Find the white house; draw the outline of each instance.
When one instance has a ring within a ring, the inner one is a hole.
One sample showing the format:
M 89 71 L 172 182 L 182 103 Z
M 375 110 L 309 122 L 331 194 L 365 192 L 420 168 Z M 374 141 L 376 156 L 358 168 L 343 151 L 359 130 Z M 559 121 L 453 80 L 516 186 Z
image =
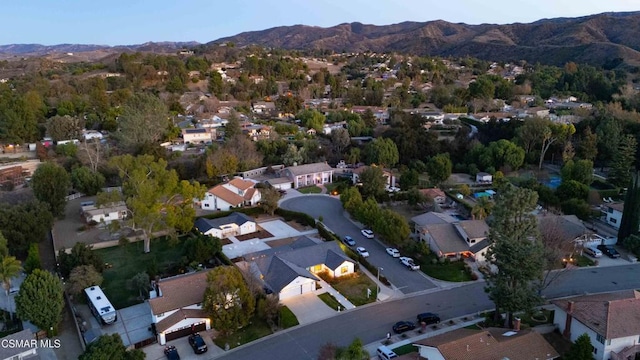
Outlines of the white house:
M 354 261 L 347 257 L 336 242 L 324 242 L 315 240 L 303 235 L 291 244 L 277 247 L 262 251 L 244 255 L 245 262 L 251 274 L 262 281 L 265 287 L 278 294 L 280 300 L 282 300 L 315 291 L 318 278 L 316 274 L 326 272 L 333 277 L 339 277 L 352 274 L 355 268 Z
M 103 134 L 98 131 L 94 130 L 84 130 L 82 135 L 84 140 L 98 139 L 99 140 L 103 138 Z
M 2 346 L 0 346 L 0 359 L 12 360 L 31 359 L 40 359 L 37 349 L 40 345 L 33 333 L 30 329 L 25 329 L 19 332 L 5 336 L 1 339 Z
M 239 178 L 235 178 L 227 183 L 215 186 L 207 191 L 204 199 L 200 200 L 201 209 L 228 211 L 233 208 L 245 206 L 253 206 L 258 204 L 261 199 L 261 194 L 259 190 L 255 188 L 255 182 Z
M 223 239 L 233 236 L 248 234 L 256 232 L 256 224 L 254 220 L 248 216 L 242 213 L 234 212 L 228 216 L 214 219 L 198 218 L 195 222 L 195 228 L 202 234 Z
M 211 128 L 191 128 L 187 129 L 182 129 L 182 136 L 185 143 L 197 144 L 201 143 L 205 143 L 213 141 L 216 137 L 216 133 L 215 129 Z
M 288 167 L 283 170 L 280 175 L 289 179 L 295 189 L 301 187 L 324 184 L 332 183 L 334 169 L 325 162 L 320 163 L 315 163 Z
M 484 172 L 480 172 L 476 174 L 476 183 L 488 183 L 488 184 L 492 183 L 492 175 L 488 173 Z
M 554 323 L 565 337 L 575 342 L 578 337 L 585 333 L 589 336 L 593 349 L 593 357 L 597 360 L 623 360 L 635 358 L 635 354 L 640 353 L 640 292 L 633 290 L 622 291 L 604 294 L 589 295 L 552 301 L 555 308 Z
M 621 224 L 622 216 L 624 208 L 624 202 L 618 202 L 616 203 L 606 203 L 602 204 L 602 211 L 604 214 L 606 223 L 614 227 L 614 228 L 619 229 Z
M 162 346 L 168 341 L 189 335 L 193 332 L 211 330 L 211 321 L 202 309 L 202 304 L 207 283 L 207 270 L 193 273 L 162 279 L 152 284 L 149 302 L 153 323 L 157 333 L 158 341 Z
M 84 218 L 87 223 L 95 222 L 95 223 L 107 225 L 114 221 L 126 219 L 128 215 L 128 209 L 126 205 L 123 201 L 114 203 L 97 207 L 96 207 L 94 203 L 88 204 L 81 207 L 81 211 Z

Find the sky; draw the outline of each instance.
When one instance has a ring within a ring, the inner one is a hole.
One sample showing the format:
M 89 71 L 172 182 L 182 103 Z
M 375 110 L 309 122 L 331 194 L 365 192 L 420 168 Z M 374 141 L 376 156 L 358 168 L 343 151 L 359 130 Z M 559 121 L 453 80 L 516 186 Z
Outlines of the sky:
M 449 22 L 473 24 L 490 23 L 505 24 L 519 22 L 526 23 L 545 18 L 582 16 L 613 11 L 640 11 L 640 0 L 357 0 L 146 0 L 114 0 L 106 1 L 84 0 L 5 0 L 0 8 L 0 45 L 33 43 L 47 45 L 66 43 L 82 44 L 121 45 L 139 44 L 151 41 L 197 41 L 203 43 L 247 31 L 262 30 L 278 26 L 301 24 L 326 27 L 348 22 L 359 22 L 367 24 L 384 25 L 408 21 L 428 21 L 441 19 Z

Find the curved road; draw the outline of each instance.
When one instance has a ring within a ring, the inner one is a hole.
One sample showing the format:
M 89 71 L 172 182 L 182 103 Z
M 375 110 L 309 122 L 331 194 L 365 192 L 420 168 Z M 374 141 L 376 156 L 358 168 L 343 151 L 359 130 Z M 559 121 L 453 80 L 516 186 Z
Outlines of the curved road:
M 292 198 L 284 201 L 280 206 L 284 209 L 306 213 L 315 218 L 323 217 L 323 223 L 340 237 L 351 236 L 356 242 L 356 246 L 363 246 L 369 251 L 370 256 L 367 260 L 373 265 L 382 269 L 381 273 L 402 293 L 407 294 L 435 288 L 435 284 L 431 281 L 420 271 L 412 271 L 401 265 L 397 258 L 390 257 L 385 251 L 385 245 L 375 239 L 367 239 L 360 233 L 361 229 L 344 216 L 344 210 L 339 199 L 324 195 L 308 195 Z

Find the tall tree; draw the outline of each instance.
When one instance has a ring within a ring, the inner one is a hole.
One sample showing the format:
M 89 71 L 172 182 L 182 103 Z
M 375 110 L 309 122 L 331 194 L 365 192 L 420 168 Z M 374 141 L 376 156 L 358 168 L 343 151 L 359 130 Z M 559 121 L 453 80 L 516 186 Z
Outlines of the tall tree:
M 343 152 L 350 144 L 351 138 L 350 140 L 349 132 L 345 129 L 342 128 L 331 131 L 331 141 L 334 148 L 335 152 L 339 159 L 343 159 Z
M 630 181 L 632 172 L 635 171 L 636 165 L 636 153 L 637 143 L 636 138 L 632 135 L 626 135 L 621 138 L 617 151 L 613 157 L 613 164 L 611 165 L 611 169 L 608 175 L 608 180 L 613 184 L 620 187 L 626 186 Z
M 549 120 L 544 122 L 544 126 L 542 130 L 541 147 L 539 165 L 539 169 L 542 169 L 542 165 L 546 154 L 550 147 L 555 143 L 561 143 L 567 140 L 571 135 L 575 133 L 575 128 L 573 124 L 561 124 L 553 123 Z
M 4 289 L 7 296 L 12 283 L 13 278 L 20 273 L 21 269 L 21 262 L 13 256 L 2 256 L 0 259 L 0 280 Z
M 24 270 L 27 274 L 31 274 L 35 269 L 41 269 L 42 267 L 40 257 L 38 243 L 35 243 L 30 244 L 27 257 L 23 265 Z
M 367 164 L 375 164 L 391 168 L 399 161 L 398 149 L 394 141 L 388 138 L 377 138 L 366 145 L 363 151 Z
M 234 111 L 232 111 L 229 118 L 227 123 L 224 128 L 224 137 L 225 141 L 235 138 L 237 136 L 242 135 L 242 130 L 240 124 L 240 120 L 238 114 Z
M 524 188 L 517 188 L 511 185 L 506 185 L 498 194 L 493 212 L 494 220 L 489 236 L 491 246 L 486 254 L 490 263 L 496 267 L 496 271 L 487 277 L 487 285 L 485 289 L 496 306 L 496 318 L 501 312 L 506 312 L 505 326 L 511 325 L 514 311 L 528 310 L 539 303 L 540 299 L 534 282 L 542 277 L 544 263 L 543 258 L 543 250 L 535 217 L 532 213 L 536 206 L 538 197 L 535 191 Z
M 619 230 L 618 233 L 618 239 L 623 241 L 630 236 L 637 234 L 640 226 L 640 172 L 635 172 L 632 177 L 630 184 L 629 183 L 625 197 L 623 212 Z
M 596 129 L 598 146 L 597 158 L 602 167 L 606 166 L 612 162 L 618 149 L 623 133 L 623 129 L 621 121 L 610 117 L 606 117 L 601 119 Z
M 48 133 L 54 141 L 68 140 L 75 139 L 80 139 L 84 125 L 84 120 L 66 115 L 64 116 L 54 116 L 47 120 L 47 131 Z
M 71 173 L 71 181 L 74 188 L 78 191 L 86 195 L 91 196 L 96 195 L 101 189 L 105 183 L 105 178 L 101 173 L 92 171 L 91 169 L 85 166 L 81 166 L 73 169 Z
M 36 201 L 10 206 L 7 205 L 0 207 L 0 228 L 6 238 L 12 254 L 19 257 L 27 256 L 29 245 L 43 241 L 53 225 L 53 217 L 46 203 Z
M 67 252 L 64 248 L 59 250 L 58 257 L 58 272 L 65 278 L 69 278 L 71 271 L 75 268 L 85 265 L 89 265 L 99 272 L 102 272 L 104 268 L 104 262 L 99 253 L 92 251 L 92 246 L 84 243 L 78 242 L 72 247 L 70 252 Z
M 369 166 L 361 173 L 359 177 L 362 184 L 361 188 L 362 196 L 365 198 L 373 197 L 374 198 L 378 198 L 384 193 L 386 180 L 382 168 L 377 166 Z
M 270 215 L 274 215 L 275 210 L 278 208 L 278 202 L 280 198 L 280 194 L 276 188 L 270 187 L 266 187 L 260 189 L 261 196 L 260 205 L 263 210 Z
M 123 183 L 123 194 L 128 208 L 131 213 L 131 224 L 134 230 L 141 230 L 143 234 L 145 252 L 150 252 L 150 241 L 153 233 L 159 231 L 176 230 L 186 232 L 192 228 L 195 211 L 193 199 L 202 199 L 206 189 L 197 182 L 180 181 L 175 170 L 167 170 L 167 162 L 162 159 L 155 161 L 153 156 L 143 155 L 136 157 L 125 155 L 112 158 L 110 164 L 118 170 Z
M 101 274 L 91 265 L 81 265 L 76 267 L 71 270 L 67 284 L 67 291 L 70 293 L 68 294 L 77 295 L 81 294 L 83 290 L 89 287 L 94 286 L 99 286 L 103 283 L 103 278 Z
M 561 171 L 562 181 L 567 181 L 574 180 L 587 186 L 591 184 L 593 180 L 593 165 L 592 161 L 588 160 L 578 160 L 576 161 L 570 160 L 566 162 Z
M 118 359 L 125 360 L 141 360 L 145 359 L 145 354 L 142 350 L 138 349 L 129 350 L 125 347 L 119 334 L 112 334 L 110 335 L 102 335 L 95 341 L 88 345 L 87 349 L 85 351 L 79 358 L 81 360 L 95 360 L 93 359 L 104 360 Z
M 145 93 L 138 93 L 131 98 L 123 105 L 121 114 L 118 119 L 119 130 L 115 135 L 122 148 L 130 150 L 137 149 L 145 144 L 156 143 L 163 138 L 169 124 L 169 113 L 168 109 L 161 99 L 151 94 Z
M 20 290 L 15 298 L 17 314 L 19 318 L 30 321 L 39 328 L 47 331 L 49 336 L 54 335 L 57 331 L 58 324 L 61 320 L 63 308 L 64 308 L 63 285 L 61 281 L 58 277 L 47 271 L 36 269 L 33 273 L 29 275 L 21 285 Z
M 426 164 L 429 177 L 433 182 L 438 184 L 443 182 L 448 179 L 452 172 L 452 163 L 447 153 L 442 153 L 444 154 L 439 154 L 431 158 Z
M 225 335 L 233 333 L 239 328 L 247 325 L 255 310 L 255 298 L 251 293 L 240 271 L 234 266 L 220 266 L 210 271 L 207 275 L 207 287 L 205 291 L 203 303 L 203 310 L 205 310 L 216 325 L 216 329 Z
M 48 162 L 39 166 L 32 176 L 31 184 L 35 197 L 39 200 L 48 204 L 51 212 L 54 216 L 59 216 L 63 214 L 66 204 L 65 198 L 68 194 L 69 189 L 71 184 L 69 175 L 65 169 L 54 163 Z
M 563 355 L 563 359 L 570 360 L 593 360 L 593 347 L 589 335 L 586 333 L 580 335 L 576 340 L 571 346 L 568 352 Z
M 590 127 L 586 127 L 583 131 L 582 135 L 578 143 L 576 150 L 576 155 L 580 158 L 586 160 L 595 161 L 598 151 L 597 144 L 598 146 L 598 136 L 592 131 Z

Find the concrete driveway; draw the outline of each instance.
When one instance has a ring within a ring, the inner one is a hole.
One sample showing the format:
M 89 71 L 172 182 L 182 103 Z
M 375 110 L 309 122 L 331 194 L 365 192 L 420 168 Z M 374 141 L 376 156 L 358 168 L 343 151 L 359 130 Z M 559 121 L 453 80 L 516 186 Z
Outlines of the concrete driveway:
M 324 303 L 314 292 L 302 295 L 293 297 L 282 301 L 282 303 L 290 309 L 296 316 L 300 325 L 303 325 L 325 319 L 336 314 L 337 312 Z
M 287 224 L 281 220 L 272 220 L 268 221 L 259 223 L 260 228 L 261 227 L 270 233 L 276 238 L 282 238 L 299 236 L 300 232 Z
M 308 195 L 295 197 L 282 202 L 280 206 L 284 209 L 306 213 L 315 218 L 322 216 L 324 224 L 342 238 L 347 235 L 352 237 L 356 242 L 356 246 L 364 246 L 371 255 L 367 260 L 373 265 L 383 270 L 379 271 L 395 286 L 403 293 L 407 294 L 434 288 L 437 286 L 420 271 L 410 271 L 400 263 L 397 258 L 390 257 L 385 251 L 386 245 L 376 239 L 367 239 L 360 233 L 361 229 L 345 217 L 345 212 L 339 200 L 330 196 L 316 195 Z

